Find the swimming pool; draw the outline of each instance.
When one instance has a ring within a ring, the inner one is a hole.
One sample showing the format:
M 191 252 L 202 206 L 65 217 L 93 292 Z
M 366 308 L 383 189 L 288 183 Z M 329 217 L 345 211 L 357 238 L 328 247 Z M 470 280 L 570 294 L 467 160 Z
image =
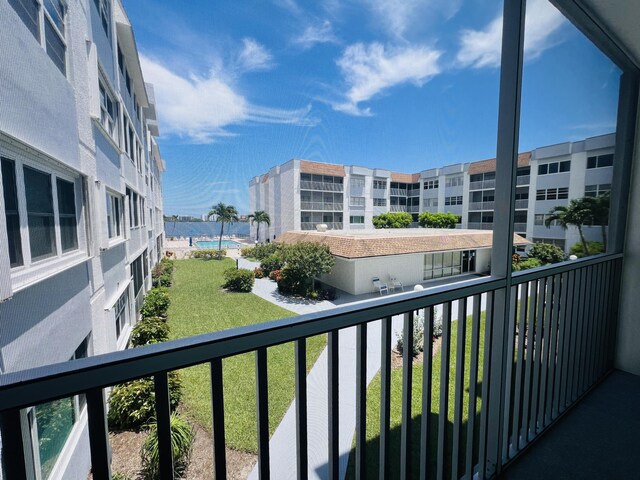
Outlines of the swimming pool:
M 219 241 L 198 241 L 194 243 L 198 249 L 212 249 L 217 250 L 219 245 Z M 241 243 L 229 240 L 222 240 L 221 249 L 236 249 L 244 247 Z

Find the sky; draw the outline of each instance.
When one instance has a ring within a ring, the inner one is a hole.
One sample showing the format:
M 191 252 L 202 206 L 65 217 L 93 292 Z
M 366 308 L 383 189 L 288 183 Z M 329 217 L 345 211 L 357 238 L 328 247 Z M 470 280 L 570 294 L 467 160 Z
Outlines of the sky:
M 161 135 L 158 140 L 167 168 L 163 178 L 164 213 L 199 216 L 219 202 L 235 205 L 240 213 L 249 213 L 248 181 L 293 158 L 381 168 L 410 173 L 446 165 L 495 157 L 496 144 L 502 15 L 502 2 L 495 0 L 230 0 L 122 0 L 134 28 L 145 80 L 154 84 Z M 546 0 L 529 0 L 527 9 L 520 137 L 520 151 L 614 131 L 620 71 Z

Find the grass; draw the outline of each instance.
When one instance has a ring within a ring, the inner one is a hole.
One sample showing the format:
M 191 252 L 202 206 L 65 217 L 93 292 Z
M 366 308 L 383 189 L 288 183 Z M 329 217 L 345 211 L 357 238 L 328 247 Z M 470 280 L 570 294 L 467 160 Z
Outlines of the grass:
M 170 290 L 171 305 L 168 313 L 172 339 L 187 337 L 204 333 L 259 323 L 295 315 L 289 311 L 281 308 L 251 293 L 229 293 L 221 288 L 223 270 L 236 267 L 232 259 L 219 260 L 180 260 L 175 262 L 174 282 Z M 223 359 L 223 370 L 226 442 L 228 447 L 253 453 L 257 452 L 257 428 L 255 382 L 255 354 L 249 353 Z M 294 345 L 290 343 L 268 349 L 269 425 L 271 434 L 280 422 L 294 397 Z M 208 363 L 181 370 L 180 374 L 183 381 L 183 406 L 189 416 L 204 428 L 210 431 L 212 426 L 210 372 Z M 307 339 L 307 368 L 310 369 L 326 344 L 324 335 Z
M 366 459 L 367 469 L 366 478 L 377 478 L 379 461 L 380 411 L 380 397 L 381 381 L 379 373 L 372 381 L 367 391 L 366 442 Z M 390 433 L 390 462 L 389 473 L 392 478 L 398 477 L 400 470 L 400 442 L 401 436 L 402 368 L 392 369 L 391 376 Z M 411 462 L 411 476 L 417 477 L 419 472 L 420 443 L 422 408 L 422 383 L 423 365 L 414 363 L 412 379 Z M 441 349 L 433 357 L 431 408 L 429 423 L 430 427 L 430 477 L 435 477 L 439 410 L 442 355 Z M 458 332 L 458 321 L 451 323 L 450 372 L 450 377 L 448 385 L 448 408 L 446 438 L 445 473 L 451 469 L 451 442 L 453 434 L 456 359 Z M 465 365 L 463 407 L 463 420 L 460 467 L 464 473 L 464 465 L 467 431 L 466 427 L 469 416 L 469 386 L 471 355 L 471 317 L 468 317 L 466 323 Z M 482 312 L 480 328 L 478 382 L 476 389 L 476 426 L 474 430 L 478 431 L 481 400 L 482 363 L 484 340 L 485 320 Z M 347 478 L 354 478 L 355 468 L 355 441 L 350 457 Z M 477 433 L 475 442 L 477 450 Z

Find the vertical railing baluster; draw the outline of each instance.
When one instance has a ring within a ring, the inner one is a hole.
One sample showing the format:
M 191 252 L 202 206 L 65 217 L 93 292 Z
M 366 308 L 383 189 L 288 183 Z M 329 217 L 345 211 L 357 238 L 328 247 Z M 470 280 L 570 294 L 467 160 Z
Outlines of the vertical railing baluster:
M 366 478 L 366 402 L 367 378 L 367 324 L 363 323 L 356 326 L 356 445 L 355 468 L 355 479 L 362 480 Z
M 559 412 L 561 396 L 561 384 L 563 376 L 563 370 L 566 359 L 564 346 L 567 319 L 568 297 L 568 280 L 569 274 L 566 272 L 560 275 L 560 289 L 557 308 L 558 314 L 556 320 L 558 338 L 557 339 L 556 361 L 554 371 L 554 384 L 553 403 L 551 417 L 552 420 L 556 418 Z
M 550 332 L 550 343 L 548 359 L 549 364 L 547 374 L 547 396 L 545 404 L 545 411 L 543 419 L 543 426 L 547 426 L 553 417 L 554 395 L 558 395 L 554 391 L 556 370 L 557 358 L 558 326 L 558 321 L 560 310 L 560 301 L 561 279 L 561 275 L 555 275 L 553 285 L 553 299 L 551 311 Z
M 403 350 L 402 354 L 403 358 L 402 387 L 401 427 L 400 464 L 400 478 L 405 480 L 411 477 L 411 412 L 412 390 L 412 374 L 414 317 L 412 312 L 408 312 L 404 314 L 403 337 Z
M 306 366 L 306 339 L 303 338 L 295 341 L 295 393 L 296 415 L 296 446 L 297 468 L 297 479 L 303 480 L 308 478 L 308 451 L 307 444 L 308 440 L 307 431 L 307 385 L 306 381 L 307 377 Z
M 606 263 L 606 272 L 604 282 L 602 303 L 601 316 L 601 334 L 598 367 L 599 365 L 599 377 L 606 373 L 605 365 L 607 333 L 609 314 L 609 302 L 611 294 L 611 281 L 613 269 L 612 268 L 612 262 L 610 261 Z
M 545 298 L 543 324 L 541 357 L 540 385 L 538 405 L 538 418 L 537 423 L 540 429 L 544 428 L 545 423 L 546 401 L 546 397 L 548 377 L 548 364 L 550 360 L 549 356 L 551 336 L 551 322 L 553 302 L 556 300 L 553 298 L 554 284 L 554 277 L 547 277 Z
M 210 363 L 211 388 L 212 410 L 213 447 L 214 461 L 214 472 L 216 480 L 226 479 L 226 457 L 224 407 L 223 374 L 221 358 L 214 358 Z
M 532 395 L 531 391 L 533 366 L 533 356 L 536 316 L 537 301 L 538 293 L 538 280 L 534 280 L 528 283 L 528 288 L 530 292 L 528 308 L 527 338 L 525 368 L 524 395 L 523 399 L 522 436 L 523 446 L 529 443 L 530 439 L 529 431 L 530 431 L 529 415 L 531 407 L 531 403 Z
M 466 319 L 467 301 L 466 297 L 458 300 L 458 317 L 456 357 L 455 372 L 454 407 L 453 445 L 451 458 L 452 470 L 451 476 L 453 480 L 458 478 L 462 454 L 461 453 L 463 438 L 463 419 L 464 393 L 466 334 Z
M 572 269 L 568 274 L 565 321 L 566 325 L 564 332 L 563 359 L 562 368 L 561 391 L 559 406 L 558 410 L 560 414 L 565 410 L 568 404 L 570 395 L 572 369 L 571 367 L 574 355 L 573 348 L 573 340 L 575 336 L 575 324 L 574 320 L 575 308 L 575 299 L 577 282 L 576 271 Z
M 578 398 L 582 392 L 582 377 L 585 353 L 586 325 L 585 319 L 587 315 L 586 306 L 590 293 L 590 270 L 587 266 L 581 269 L 582 285 L 581 299 L 579 309 L 578 338 L 577 336 L 578 350 L 576 372 L 574 383 L 574 401 Z
M 478 364 L 479 362 L 479 345 L 481 322 L 481 295 L 474 295 L 473 300 L 471 331 L 470 370 L 469 379 L 469 402 L 466 444 L 465 469 L 465 477 L 470 480 L 473 476 L 474 464 L 475 426 L 476 421 L 477 401 Z
M 479 480 L 484 480 L 487 476 L 488 469 L 487 458 L 487 442 L 489 385 L 490 367 L 492 331 L 494 319 L 493 318 L 493 301 L 494 291 L 486 292 L 485 327 L 483 365 L 482 388 L 479 441 L 478 452 L 478 474 Z
M 512 380 L 514 364 L 515 334 L 517 319 L 517 285 L 511 286 L 511 292 L 507 315 L 507 319 L 508 323 L 506 345 L 507 349 L 506 356 L 505 372 L 504 382 L 505 380 L 504 393 L 505 397 L 503 415 L 502 450 L 502 458 L 507 459 L 511 457 L 511 443 L 515 440 L 516 444 L 518 439 L 510 439 L 510 429 L 511 425 L 510 418 L 513 406 L 511 400 L 513 396 L 513 382 Z
M 430 438 L 431 434 L 431 410 L 433 355 L 433 341 L 434 307 L 431 306 L 424 309 L 424 340 L 423 363 L 422 394 L 421 438 L 420 443 L 420 480 L 426 480 L 431 477 L 429 470 L 432 459 L 431 451 L 432 443 Z
M 583 330 L 581 338 L 581 353 L 579 375 L 579 381 L 577 393 L 580 397 L 586 388 L 586 368 L 588 355 L 590 319 L 591 315 L 590 307 L 593 294 L 593 267 L 589 266 L 584 268 L 586 275 L 586 287 L 585 294 L 586 296 L 583 300 L 583 315 L 582 313 Z
M 520 422 L 522 403 L 523 376 L 525 349 L 526 327 L 526 322 L 528 295 L 528 283 L 522 283 L 517 286 L 519 293 L 518 305 L 517 312 L 519 316 L 517 343 L 516 351 L 515 380 L 514 397 L 513 401 L 514 409 L 512 421 L 513 446 L 516 451 L 519 451 L 521 447 L 521 439 Z
M 587 314 L 586 318 L 587 322 L 587 329 L 584 364 L 583 371 L 583 393 L 591 384 L 591 363 L 593 352 L 594 329 L 595 307 L 595 301 L 597 297 L 598 277 L 599 265 L 593 265 L 589 267 L 591 274 L 590 291 L 588 300 L 586 306 L 587 310 Z
M 579 364 L 580 354 L 580 341 L 582 330 L 582 303 L 585 293 L 584 269 L 581 268 L 575 272 L 576 278 L 576 284 L 574 298 L 574 303 L 572 319 L 573 324 L 572 341 L 571 349 L 572 353 L 570 376 L 571 383 L 567 401 L 567 405 L 571 405 L 575 401 L 577 394 L 577 384 Z
M 258 439 L 258 474 L 260 480 L 268 480 L 270 477 L 269 452 L 269 427 L 268 404 L 268 381 L 267 358 L 267 349 L 263 347 L 255 350 L 256 378 L 257 421 Z
M 586 386 L 590 387 L 593 383 L 595 379 L 595 358 L 597 350 L 597 345 L 598 339 L 597 330 L 598 318 L 599 300 L 601 289 L 602 264 L 593 265 L 594 274 L 590 310 L 590 333 L 588 338 L 589 344 L 587 363 Z
M 443 316 L 442 320 L 443 328 L 441 350 L 440 398 L 438 424 L 437 470 L 437 479 L 445 479 L 445 468 L 447 448 L 447 436 L 448 416 L 449 394 L 450 366 L 450 348 L 451 326 L 451 302 L 446 302 L 443 306 Z
M 87 409 L 88 427 L 93 480 L 110 480 L 111 476 L 110 467 L 110 447 L 108 437 L 108 433 L 106 411 L 106 403 L 103 389 L 97 388 L 86 392 Z M 4 441 L 2 449 L 6 448 Z M 2 456 L 7 454 L 6 449 Z
M 535 331 L 533 367 L 532 393 L 531 395 L 532 403 L 530 419 L 529 418 L 531 435 L 535 437 L 538 431 L 538 426 L 537 422 L 538 414 L 538 407 L 540 380 L 540 376 L 542 353 L 542 337 L 544 314 L 544 306 L 547 278 L 541 278 L 538 283 L 539 290 L 536 309 L 535 326 Z
M 339 385 L 338 330 L 333 330 L 328 333 L 328 416 L 329 426 L 328 424 L 329 474 L 329 480 L 337 480 L 339 476 L 339 392 L 338 383 Z
M 154 375 L 155 401 L 156 420 L 158 444 L 159 468 L 160 480 L 173 480 L 174 464 L 173 459 L 172 438 L 170 420 L 170 399 L 168 377 L 167 372 L 160 372 Z
M 391 327 L 392 317 L 386 317 L 381 322 L 381 398 L 380 411 L 379 478 L 387 478 L 389 473 L 389 452 L 390 405 L 391 360 Z
M 0 435 L 2 439 L 2 470 L 5 480 L 22 480 L 27 478 L 26 468 L 25 453 L 20 413 L 19 409 L 5 410 L 0 415 Z M 98 480 L 109 480 L 109 466 L 108 462 L 101 465 L 100 458 L 96 458 L 96 464 L 98 467 L 98 477 L 93 476 Z M 91 444 L 92 458 L 94 462 L 93 450 L 101 447 L 99 438 L 96 445 Z M 94 440 L 93 439 L 90 433 L 90 440 Z
M 598 292 L 596 323 L 596 347 L 594 357 L 594 363 L 593 367 L 594 371 L 594 378 L 599 379 L 602 373 L 601 366 L 601 355 L 603 343 L 603 334 L 604 316 L 605 312 L 604 307 L 607 289 L 607 280 L 609 263 L 607 262 L 602 265 L 602 269 L 600 275 L 600 284 Z

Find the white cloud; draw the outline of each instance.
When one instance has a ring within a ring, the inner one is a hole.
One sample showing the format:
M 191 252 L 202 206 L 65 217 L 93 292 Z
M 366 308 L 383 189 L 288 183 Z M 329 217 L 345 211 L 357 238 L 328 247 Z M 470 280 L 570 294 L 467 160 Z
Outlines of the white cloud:
M 294 43 L 305 49 L 312 48 L 315 44 L 324 43 L 338 43 L 338 40 L 333 31 L 331 23 L 327 19 L 320 25 L 311 25 L 307 27 L 301 35 L 293 40 Z
M 429 24 L 436 18 L 451 18 L 459 9 L 461 4 L 461 0 L 364 0 L 369 5 L 378 24 L 390 34 L 395 36 L 402 37 L 408 29 L 415 25 L 422 25 Z
M 238 57 L 237 63 L 240 70 L 246 71 L 266 70 L 272 68 L 272 55 L 265 47 L 252 38 L 245 38 L 241 41 L 243 42 L 243 47 Z
M 265 107 L 252 104 L 243 96 L 236 92 L 231 84 L 222 80 L 220 76 L 212 72 L 205 76 L 195 76 L 183 77 L 173 72 L 160 63 L 141 55 L 141 64 L 146 80 L 153 84 L 160 118 L 160 128 L 165 133 L 176 135 L 195 143 L 209 143 L 214 141 L 216 137 L 234 136 L 226 127 L 248 122 L 287 124 L 305 126 L 312 126 L 317 123 L 310 116 L 310 106 L 301 109 L 289 110 Z
M 556 43 L 554 35 L 566 21 L 560 12 L 546 0 L 530 0 L 527 4 L 527 11 L 525 19 L 525 61 L 537 58 L 547 49 L 553 47 Z M 475 68 L 490 67 L 496 67 L 500 66 L 502 30 L 503 19 L 501 13 L 482 30 L 462 30 L 460 42 L 461 47 L 457 55 L 457 62 L 462 66 L 471 66 Z
M 358 43 L 347 47 L 337 64 L 341 70 L 348 88 L 345 102 L 334 104 L 334 109 L 353 115 L 371 115 L 370 108 L 360 109 L 359 103 L 369 100 L 386 89 L 400 84 L 411 83 L 417 86 L 421 86 L 432 77 L 440 72 L 438 60 L 442 52 L 423 46 L 412 46 L 401 48 L 389 48 L 379 43 L 366 44 Z

